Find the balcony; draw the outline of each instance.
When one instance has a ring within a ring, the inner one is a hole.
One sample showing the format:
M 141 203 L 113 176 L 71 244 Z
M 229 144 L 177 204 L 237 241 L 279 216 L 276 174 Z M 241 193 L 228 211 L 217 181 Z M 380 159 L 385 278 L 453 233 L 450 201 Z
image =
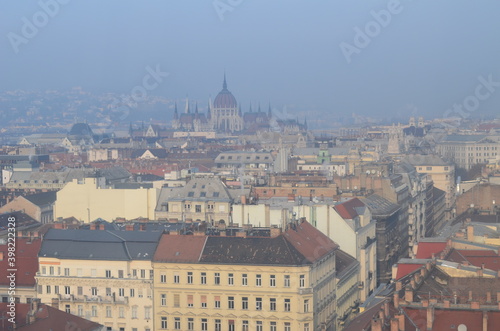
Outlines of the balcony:
M 298 290 L 298 294 L 301 295 L 312 294 L 312 288 L 299 288 Z
M 89 296 L 85 295 L 81 296 L 76 296 L 72 294 L 58 294 L 58 298 L 60 302 L 76 302 L 91 303 L 114 304 L 123 304 L 128 305 L 128 297 L 103 296 Z

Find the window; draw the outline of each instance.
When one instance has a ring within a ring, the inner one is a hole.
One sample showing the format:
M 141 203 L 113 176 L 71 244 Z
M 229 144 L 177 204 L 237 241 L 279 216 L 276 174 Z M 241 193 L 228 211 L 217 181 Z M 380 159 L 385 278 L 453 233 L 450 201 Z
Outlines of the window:
M 206 295 L 202 295 L 201 298 L 201 307 L 203 308 L 207 308 L 207 299 Z
M 263 322 L 261 321 L 257 321 L 256 324 L 256 331 L 263 331 Z
M 174 320 L 174 329 L 179 330 L 181 329 L 181 322 L 179 317 L 175 317 Z
M 216 319 L 215 322 L 215 331 L 221 331 L 221 321 L 220 319 Z
M 151 269 L 149 273 L 150 275 L 150 279 L 153 279 L 154 277 L 154 270 Z
M 310 330 L 309 325 L 309 323 L 305 323 L 304 326 L 304 331 L 309 331 Z
M 215 296 L 214 299 L 214 304 L 215 308 L 220 308 L 221 306 L 220 296 Z
M 229 298 L 228 296 L 228 309 L 234 309 L 234 297 L 230 296 Z
M 270 285 L 271 287 L 275 287 L 276 285 L 276 280 L 275 275 L 270 275 Z
M 248 284 L 248 279 L 247 274 L 242 274 L 242 284 L 243 286 L 247 286 Z
M 106 306 L 106 316 L 107 318 L 111 318 L 112 317 L 112 313 L 111 306 Z
M 310 300 L 306 299 L 304 301 L 304 312 L 308 312 L 309 310 L 309 301 Z
M 78 305 L 78 316 L 83 316 L 83 307 L 82 305 Z
M 299 282 L 299 287 L 303 288 L 304 286 L 305 288 L 305 275 L 300 275 Z
M 70 286 L 65 286 L 65 294 L 69 295 L 70 293 Z
M 161 306 L 166 306 L 166 294 L 161 294 L 161 298 L 160 302 Z
M 59 287 L 60 286 L 56 285 L 54 287 L 54 292 L 55 294 L 59 294 Z
M 144 315 L 145 317 L 143 318 L 147 319 L 151 319 L 151 307 L 145 307 L 144 310 L 145 315 Z
M 91 277 L 96 277 L 97 274 L 96 269 L 91 269 Z
M 98 294 L 98 292 L 97 287 L 92 287 L 91 290 L 91 295 L 93 296 L 97 296 Z
M 136 319 L 138 318 L 137 315 L 137 306 L 132 306 L 131 313 L 131 315 L 132 319 Z
M 136 289 L 132 288 L 130 290 L 130 297 L 134 297 L 135 295 L 135 290 Z
M 290 299 L 284 299 L 284 311 L 289 312 L 291 311 L 291 304 Z
M 188 330 L 194 330 L 194 318 L 188 318 Z
M 82 269 L 81 268 L 77 268 L 77 275 L 78 277 L 82 277 L 83 273 Z
M 137 269 L 133 269 L 132 271 L 132 275 L 135 279 L 137 276 Z
M 201 213 L 201 205 L 195 205 L 195 212 L 200 213 Z
M 161 317 L 161 328 L 163 329 L 167 329 L 167 317 Z
M 276 298 L 270 298 L 270 311 L 276 311 Z
M 215 273 L 214 277 L 214 281 L 215 285 L 219 285 L 220 283 L 220 273 Z
M 207 319 L 202 319 L 201 324 L 201 330 L 203 331 L 207 331 L 208 329 L 208 324 Z
M 91 316 L 93 317 L 97 317 L 97 306 L 93 305 L 91 308 Z
M 242 330 L 244 331 L 248 331 L 249 329 L 249 322 L 247 320 L 243 320 L 242 323 Z
M 64 268 L 64 275 L 66 276 L 70 276 L 70 269 L 68 268 Z
M 118 278 L 124 278 L 124 271 L 122 270 L 118 270 Z
M 112 296 L 111 289 L 112 288 L 106 288 L 106 296 Z
M 180 282 L 180 278 L 179 274 L 174 274 L 174 282 L 175 284 L 179 284 Z
M 141 269 L 141 278 L 145 278 L 146 270 L 145 269 Z
M 54 275 L 54 268 L 55 267 L 51 266 L 49 268 L 49 273 L 50 275 Z
M 192 272 L 188 272 L 187 275 L 187 283 L 189 284 L 193 284 L 193 274 Z
M 124 288 L 119 288 L 119 296 L 121 297 L 125 296 L 125 292 Z
M 78 286 L 77 289 L 77 295 L 83 295 L 83 288 L 80 286 Z
M 291 323 L 289 322 L 285 322 L 284 325 L 284 331 L 291 331 Z
M 119 307 L 119 318 L 124 318 L 125 316 L 124 311 L 124 307 Z
M 42 274 L 44 274 L 45 276 L 46 272 L 46 268 L 44 265 L 42 268 Z
M 270 322 L 270 331 L 277 331 L 277 323 L 275 322 Z
M 285 275 L 284 278 L 284 287 L 290 287 L 290 275 Z
M 228 331 L 235 331 L 235 321 L 233 320 L 228 320 Z
M 262 310 L 262 298 L 256 298 L 256 310 Z
M 46 287 L 46 294 L 50 294 L 51 292 L 51 287 L 52 286 L 48 285 Z
M 174 294 L 174 307 L 180 307 L 180 294 Z
M 242 297 L 242 309 L 244 310 L 248 310 L 248 297 Z
M 71 313 L 70 305 L 65 305 L 65 312 L 69 314 Z
M 163 274 L 161 275 L 160 276 L 160 282 L 162 283 L 166 283 L 166 276 L 167 275 Z
M 256 286 L 261 286 L 262 284 L 262 279 L 260 274 L 257 274 L 256 277 Z
M 193 307 L 194 305 L 193 295 L 187 295 L 187 306 L 189 307 Z
M 201 283 L 202 285 L 206 284 L 206 272 L 202 272 L 201 275 Z
M 105 273 L 106 278 L 111 278 L 112 276 L 111 277 L 112 273 L 111 275 L 111 270 L 106 270 Z
M 233 273 L 229 273 L 228 276 L 228 285 L 234 285 L 234 277 Z

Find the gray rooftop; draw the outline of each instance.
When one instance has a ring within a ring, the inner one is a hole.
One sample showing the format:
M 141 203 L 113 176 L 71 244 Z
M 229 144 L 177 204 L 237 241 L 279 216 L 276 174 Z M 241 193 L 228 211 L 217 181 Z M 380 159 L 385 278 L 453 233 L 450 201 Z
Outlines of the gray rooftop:
M 390 216 L 395 213 L 401 208 L 399 206 L 384 198 L 376 194 L 374 194 L 364 198 L 359 198 L 369 209 L 374 217 L 381 216 L 385 217 Z
M 151 260 L 162 233 L 163 232 L 137 231 L 121 231 L 99 230 L 66 230 L 50 229 L 45 236 L 39 254 L 40 257 L 51 257 L 63 259 L 107 260 Z

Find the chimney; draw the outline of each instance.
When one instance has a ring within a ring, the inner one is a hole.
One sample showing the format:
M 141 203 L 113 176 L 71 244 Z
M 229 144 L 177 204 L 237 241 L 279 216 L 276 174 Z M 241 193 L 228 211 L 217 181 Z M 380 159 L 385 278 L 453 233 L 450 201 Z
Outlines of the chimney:
M 382 322 L 382 324 L 384 324 L 386 316 L 385 314 L 385 310 L 382 308 L 384 307 L 382 307 L 379 312 L 379 318 Z
M 91 223 L 90 226 L 90 230 L 96 230 L 96 224 L 95 223 Z
M 247 233 L 245 232 L 247 231 L 240 231 L 236 232 L 236 237 L 241 237 L 246 238 Z
M 220 231 L 219 236 L 222 237 L 226 237 L 227 235 L 226 231 Z
M 472 301 L 472 291 L 469 291 L 468 295 L 469 293 L 469 296 L 468 300 L 469 302 Z
M 388 317 L 389 319 L 389 302 L 387 299 L 384 303 L 384 313 L 387 319 Z
M 478 277 L 483 277 L 483 269 L 478 269 L 476 272 Z
M 0 252 L 0 261 L 3 261 L 4 259 L 4 252 Z
M 471 309 L 476 309 L 476 310 L 480 309 L 480 305 L 478 301 L 475 301 L 471 302 Z
M 245 195 L 243 195 L 239 198 L 241 199 L 241 203 L 242 205 L 246 205 L 247 204 L 247 200 Z
M 399 328 L 399 320 L 397 318 L 393 318 L 392 320 L 391 318 L 390 327 L 390 331 L 397 331 L 401 330 Z
M 407 285 L 405 289 L 405 301 L 408 302 L 413 302 L 413 288 L 409 285 Z
M 380 319 L 374 318 L 371 322 L 371 330 L 374 331 L 382 331 L 382 321 Z
M 105 224 L 100 224 L 99 226 L 99 230 L 105 230 Z
M 467 229 L 467 240 L 469 241 L 473 241 L 474 239 L 474 229 L 472 225 L 468 225 L 466 231 Z
M 281 228 L 277 227 L 271 227 L 270 230 L 270 237 L 273 238 L 274 238 L 280 235 L 281 233 Z
M 401 314 L 397 315 L 397 316 L 399 323 L 399 330 L 405 330 L 405 316 L 404 314 Z
M 487 303 L 491 303 L 492 302 L 492 298 L 491 293 L 489 290 L 487 293 L 487 297 L 486 301 Z
M 450 308 L 450 300 L 444 300 L 444 308 Z
M 433 329 L 434 315 L 434 308 L 433 306 L 429 306 L 427 309 L 427 330 L 431 330 Z
M 146 229 L 146 224 L 140 224 L 139 230 L 141 231 L 145 231 Z
M 125 226 L 125 230 L 128 231 L 133 231 L 134 229 L 134 225 L 132 224 L 126 224 Z
M 399 295 L 396 291 L 396 293 L 394 293 L 393 300 L 394 306 L 395 308 L 399 308 Z
M 488 331 L 488 312 L 485 310 L 483 310 L 483 315 L 482 322 L 483 320 L 482 326 L 482 330 L 484 331 Z
M 172 230 L 168 233 L 171 235 L 179 235 L 179 231 L 173 230 Z
M 396 280 L 396 291 L 398 291 L 402 290 L 402 283 L 399 279 L 397 282 Z

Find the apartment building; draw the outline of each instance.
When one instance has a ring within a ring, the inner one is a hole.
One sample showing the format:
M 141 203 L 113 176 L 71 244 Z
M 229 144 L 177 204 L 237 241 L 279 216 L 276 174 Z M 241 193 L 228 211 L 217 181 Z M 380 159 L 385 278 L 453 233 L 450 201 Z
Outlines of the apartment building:
M 39 255 L 39 271 L 36 276 L 37 288 L 37 296 L 43 303 L 67 312 L 104 325 L 108 331 L 153 331 L 153 271 L 151 261 L 162 232 L 107 230 L 66 230 L 50 229 L 45 235 Z
M 214 330 L 223 331 L 246 330 L 282 330 L 291 331 L 336 330 L 336 277 L 335 256 L 338 246 L 331 240 L 308 223 L 304 220 L 291 223 L 283 232 L 278 228 L 271 229 L 270 237 L 247 236 L 246 231 L 238 232 L 236 236 L 207 236 L 203 233 L 192 236 L 163 234 L 153 259 L 154 277 L 154 320 L 155 330 L 177 329 L 182 330 Z

